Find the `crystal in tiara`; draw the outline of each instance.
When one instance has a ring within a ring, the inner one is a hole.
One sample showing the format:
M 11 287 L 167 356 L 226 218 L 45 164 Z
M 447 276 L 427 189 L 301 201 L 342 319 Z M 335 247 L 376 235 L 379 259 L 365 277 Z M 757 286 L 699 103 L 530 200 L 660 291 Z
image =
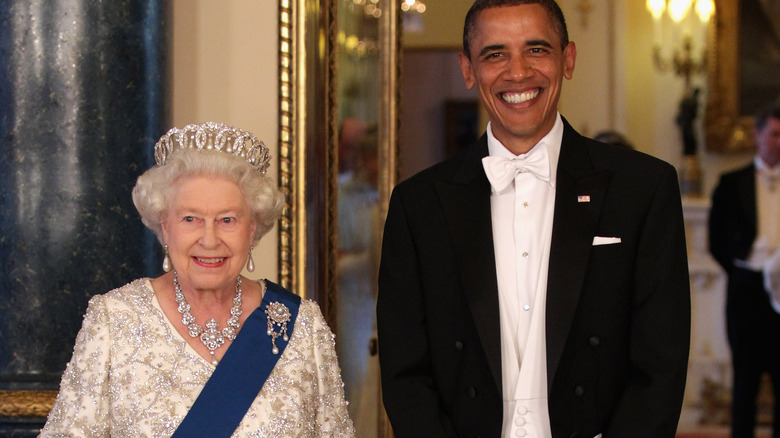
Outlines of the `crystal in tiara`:
M 185 149 L 200 150 L 214 150 L 231 154 L 244 159 L 248 162 L 261 174 L 265 174 L 270 162 L 270 153 L 268 148 L 250 132 L 234 128 L 223 123 L 208 122 L 201 124 L 189 124 L 182 129 L 176 128 L 171 129 L 154 145 L 156 165 L 165 165 L 169 156 L 177 150 Z

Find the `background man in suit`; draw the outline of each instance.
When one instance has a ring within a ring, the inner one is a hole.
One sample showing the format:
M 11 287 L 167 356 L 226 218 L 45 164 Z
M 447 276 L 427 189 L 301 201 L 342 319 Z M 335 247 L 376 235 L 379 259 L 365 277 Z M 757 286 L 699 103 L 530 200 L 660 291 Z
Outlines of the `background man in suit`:
M 681 406 L 689 348 L 690 298 L 681 204 L 676 174 L 671 165 L 632 150 L 600 143 L 580 136 L 556 110 L 563 79 L 572 77 L 576 56 L 575 44 L 569 41 L 562 12 L 553 0 L 477 0 L 467 15 L 464 30 L 464 50 L 459 60 L 467 88 L 476 87 L 491 121 L 483 138 L 457 155 L 399 184 L 393 192 L 384 234 L 377 309 L 383 400 L 397 437 L 528 437 L 674 437 Z
M 780 316 L 772 307 L 763 280 L 764 265 L 780 247 L 780 106 L 775 104 L 764 109 L 756 116 L 754 134 L 757 145 L 757 155 L 750 165 L 722 176 L 713 194 L 709 225 L 710 252 L 728 274 L 726 314 L 728 339 L 731 348 L 733 369 L 732 436 L 736 438 L 753 437 L 756 421 L 756 401 L 762 372 L 770 372 L 773 381 L 775 398 L 780 394 L 780 350 L 777 346 L 777 337 L 780 332 Z M 780 404 L 776 402 L 774 416 L 774 437 L 780 437 Z

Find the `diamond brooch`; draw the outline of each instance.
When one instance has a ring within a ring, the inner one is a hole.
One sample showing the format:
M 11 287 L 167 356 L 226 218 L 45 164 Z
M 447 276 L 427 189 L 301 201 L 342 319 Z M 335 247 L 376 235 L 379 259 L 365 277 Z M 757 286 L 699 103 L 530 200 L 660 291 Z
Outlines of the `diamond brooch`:
M 281 335 L 284 341 L 288 341 L 289 339 L 287 332 L 287 324 L 291 318 L 291 313 L 287 306 L 279 302 L 271 302 L 265 311 L 267 315 L 267 334 L 271 337 L 272 343 L 272 354 L 278 354 L 279 350 L 275 343 L 276 339 Z M 275 327 L 279 328 L 278 333 L 275 328 Z

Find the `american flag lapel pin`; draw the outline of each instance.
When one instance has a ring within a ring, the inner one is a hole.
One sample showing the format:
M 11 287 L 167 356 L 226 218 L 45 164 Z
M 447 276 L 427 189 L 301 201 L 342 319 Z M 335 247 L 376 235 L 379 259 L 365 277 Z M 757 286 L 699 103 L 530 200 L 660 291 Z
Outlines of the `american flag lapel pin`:
M 578 203 L 588 203 L 592 200 L 591 199 L 589 195 L 579 195 L 577 199 L 578 201 Z

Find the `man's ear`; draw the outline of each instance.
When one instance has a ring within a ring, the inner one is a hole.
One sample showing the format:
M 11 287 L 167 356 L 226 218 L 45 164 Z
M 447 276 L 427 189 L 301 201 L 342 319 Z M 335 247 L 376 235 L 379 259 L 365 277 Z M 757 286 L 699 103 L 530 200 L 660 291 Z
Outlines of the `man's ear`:
M 468 57 L 464 52 L 459 52 L 459 63 L 463 76 L 465 84 L 467 89 L 472 89 L 476 82 L 474 77 L 470 59 Z
M 567 79 L 572 79 L 576 60 L 577 52 L 575 43 L 571 40 L 564 49 L 563 52 L 563 59 L 564 65 L 563 76 Z

